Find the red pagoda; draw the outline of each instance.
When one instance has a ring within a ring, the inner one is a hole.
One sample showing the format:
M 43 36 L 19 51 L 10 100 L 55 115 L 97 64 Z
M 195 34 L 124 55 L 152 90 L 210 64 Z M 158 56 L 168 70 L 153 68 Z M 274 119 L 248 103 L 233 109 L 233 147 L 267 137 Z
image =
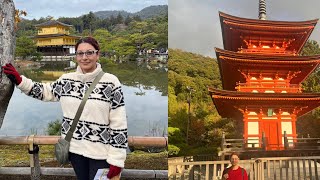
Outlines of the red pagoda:
M 223 88 L 223 90 L 209 88 L 209 92 L 217 110 L 222 117 L 232 118 L 236 120 L 243 121 L 243 137 L 246 143 L 247 148 L 253 147 L 258 148 L 262 146 L 262 139 L 265 139 L 264 147 L 266 151 L 280 151 L 284 149 L 284 134 L 286 134 L 291 146 L 294 146 L 294 140 L 297 136 L 296 129 L 296 122 L 298 117 L 312 110 L 320 105 L 320 93 L 302 93 L 301 83 L 318 67 L 320 60 L 320 55 L 310 56 L 298 56 L 313 30 L 318 20 L 303 21 L 299 22 L 275 21 L 265 20 L 265 5 L 263 1 L 260 1 L 260 19 L 249 19 L 232 16 L 219 11 L 223 39 L 224 49 L 215 48 L 220 71 Z

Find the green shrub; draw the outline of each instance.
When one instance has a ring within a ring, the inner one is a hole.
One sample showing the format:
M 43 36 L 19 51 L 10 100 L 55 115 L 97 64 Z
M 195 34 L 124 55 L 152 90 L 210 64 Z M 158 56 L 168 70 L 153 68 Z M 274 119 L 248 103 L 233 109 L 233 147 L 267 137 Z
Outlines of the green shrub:
M 48 124 L 48 128 L 47 131 L 49 135 L 61 135 L 61 122 L 58 118 L 57 120 L 53 121 Z
M 173 156 L 177 155 L 180 151 L 180 148 L 176 147 L 178 146 L 170 145 L 169 143 L 168 148 L 168 154 L 169 156 Z

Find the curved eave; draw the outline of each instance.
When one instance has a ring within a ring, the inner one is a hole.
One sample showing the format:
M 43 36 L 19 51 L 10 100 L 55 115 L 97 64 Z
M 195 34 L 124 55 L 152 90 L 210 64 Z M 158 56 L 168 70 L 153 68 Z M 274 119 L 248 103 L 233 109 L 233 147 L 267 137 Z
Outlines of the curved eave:
M 320 104 L 320 93 L 252 93 L 244 92 L 232 91 L 216 89 L 211 87 L 208 87 L 209 94 L 210 93 L 212 93 L 216 95 L 223 96 L 227 96 L 233 98 L 241 97 L 250 98 L 304 98 L 302 99 L 308 98 L 315 99 L 313 98 L 318 98 Z
M 254 24 L 265 25 L 269 25 L 270 27 L 270 24 L 278 26 L 295 26 L 296 28 L 297 24 L 299 26 L 314 26 L 317 24 L 318 20 L 318 19 L 309 20 L 305 21 L 278 21 L 266 20 L 252 19 L 239 17 L 230 15 L 219 11 L 219 17 L 227 20 L 238 22 L 242 22 L 245 24 Z
M 66 24 L 59 21 L 53 20 L 49 20 L 49 21 L 39 24 L 33 25 L 37 28 L 42 27 L 50 27 L 54 26 L 59 25 L 66 27 L 72 27 L 73 25 Z
M 242 18 L 234 16 L 219 12 L 222 34 L 223 38 L 224 48 L 231 51 L 237 51 L 243 45 L 240 39 L 240 33 L 235 33 L 235 29 L 242 32 L 241 36 L 250 35 L 259 35 L 259 37 L 275 37 L 279 38 L 288 39 L 292 38 L 296 39 L 286 50 L 295 51 L 299 54 L 302 48 L 311 34 L 314 28 L 317 23 L 318 19 L 311 20 L 307 21 L 277 21 L 263 20 Z
M 292 56 L 288 55 L 288 56 L 281 55 L 267 54 L 269 55 L 262 54 L 244 53 L 242 53 L 231 51 L 218 48 L 214 48 L 216 53 L 220 55 L 237 58 L 255 59 L 260 60 L 272 60 L 291 61 L 304 61 L 315 60 L 320 59 L 320 54 L 309 56 Z
M 295 84 L 300 84 L 311 73 L 319 66 L 320 62 L 320 55 L 308 56 L 283 56 L 269 55 L 267 56 L 254 54 L 244 53 L 238 53 L 230 51 L 223 50 L 215 47 L 216 52 L 216 56 L 218 61 L 222 83 L 224 89 L 234 91 L 237 82 L 245 82 L 243 75 L 238 70 L 242 70 L 254 72 L 258 69 L 262 72 L 275 72 L 297 71 L 301 72 L 291 79 L 290 83 Z
M 239 107 L 243 108 L 246 107 L 257 107 L 274 108 L 274 107 L 286 109 L 295 108 L 304 108 L 297 114 L 300 116 L 312 110 L 320 105 L 320 93 L 287 93 L 289 94 L 283 93 L 247 93 L 230 91 L 220 90 L 215 89 L 209 87 L 208 90 L 211 97 L 220 115 L 223 117 L 235 118 L 238 119 L 242 117 L 241 113 L 238 109 Z

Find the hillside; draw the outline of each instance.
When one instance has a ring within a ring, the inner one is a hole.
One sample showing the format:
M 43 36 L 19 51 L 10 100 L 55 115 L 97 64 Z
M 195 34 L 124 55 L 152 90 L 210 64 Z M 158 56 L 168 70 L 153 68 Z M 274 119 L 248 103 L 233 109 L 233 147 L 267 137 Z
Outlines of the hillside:
M 234 132 L 239 132 L 237 129 L 238 127 L 233 120 L 220 117 L 215 109 L 207 89 L 208 86 L 221 89 L 220 75 L 217 61 L 215 59 L 196 54 L 175 49 L 170 49 L 169 51 L 170 57 L 168 67 L 169 65 L 168 78 L 168 103 L 169 107 L 168 110 L 169 114 L 168 129 L 170 146 L 169 147 L 169 155 L 184 155 L 207 154 L 216 154 L 223 131 L 227 133 L 227 137 L 236 137 Z M 188 113 L 188 100 L 190 97 L 187 87 L 191 87 L 193 90 L 191 96 L 191 101 L 190 115 Z M 187 143 L 186 137 L 187 127 L 189 117 L 190 117 L 189 138 Z M 179 153 L 171 152 L 178 149 Z
M 94 12 L 94 13 L 98 18 L 103 19 L 110 18 L 111 16 L 116 17 L 117 17 L 119 13 L 121 16 L 125 17 L 129 16 L 130 17 L 138 16 L 142 19 L 146 19 L 158 16 L 163 16 L 168 14 L 168 5 L 153 5 L 155 6 L 150 6 L 145 8 L 138 12 L 132 13 L 122 10 L 103 11 Z

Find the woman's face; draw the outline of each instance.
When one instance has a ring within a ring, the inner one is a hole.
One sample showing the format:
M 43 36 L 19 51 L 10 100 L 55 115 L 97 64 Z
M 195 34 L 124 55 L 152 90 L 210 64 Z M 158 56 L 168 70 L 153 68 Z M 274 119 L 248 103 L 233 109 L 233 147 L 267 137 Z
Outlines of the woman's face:
M 78 64 L 83 72 L 84 73 L 88 73 L 93 72 L 96 68 L 96 64 L 99 58 L 99 56 L 98 52 L 91 44 L 87 43 L 83 43 L 79 44 L 76 54 L 76 59 Z

